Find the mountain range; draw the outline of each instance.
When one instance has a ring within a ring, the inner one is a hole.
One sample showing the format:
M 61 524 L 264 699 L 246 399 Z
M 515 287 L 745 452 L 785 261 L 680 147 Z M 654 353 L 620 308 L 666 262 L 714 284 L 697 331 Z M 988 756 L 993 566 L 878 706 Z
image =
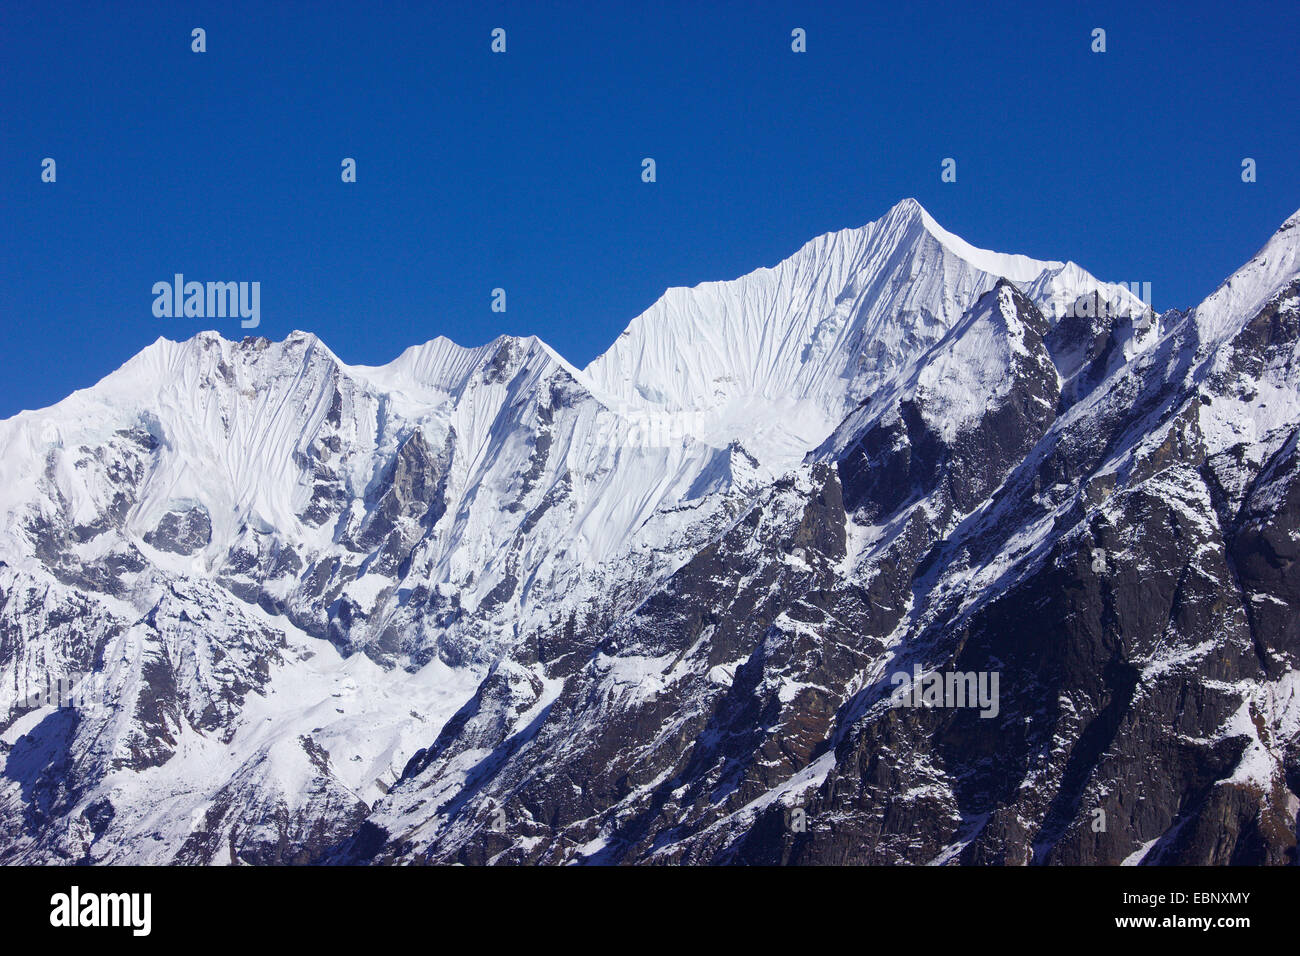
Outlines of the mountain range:
M 774 268 L 666 293 L 583 370 L 535 338 L 502 337 L 474 349 L 438 337 L 379 367 L 346 365 L 313 335 L 156 341 L 95 386 L 0 423 L 0 863 L 304 864 L 411 863 L 1091 864 L 1295 863 L 1300 784 L 1300 470 L 1300 212 L 1198 307 L 1156 314 L 1124 284 L 1101 282 L 1076 265 L 979 250 L 946 231 L 913 199 L 870 224 L 817 237 Z M 898 706 L 897 675 L 996 675 L 997 707 Z M 32 693 L 79 683 L 73 702 Z

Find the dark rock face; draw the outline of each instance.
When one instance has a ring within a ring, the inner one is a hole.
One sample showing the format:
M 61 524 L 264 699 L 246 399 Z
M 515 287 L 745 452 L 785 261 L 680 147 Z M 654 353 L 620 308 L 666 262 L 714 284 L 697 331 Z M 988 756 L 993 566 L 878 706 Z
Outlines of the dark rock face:
M 170 511 L 164 515 L 155 530 L 147 533 L 144 537 L 145 542 L 158 549 L 182 555 L 191 555 L 207 546 L 211 538 L 211 525 L 208 513 L 201 505 L 184 511 Z
M 1294 531 L 1300 524 L 1300 460 L 1297 456 L 1298 430 L 1293 432 L 1254 482 L 1238 516 L 1230 554 L 1243 595 L 1248 598 L 1245 605 L 1261 666 L 1272 676 L 1279 676 L 1292 668 L 1300 657 L 1300 622 L 1292 609 L 1300 605 L 1300 541 Z
M 415 535 L 401 532 L 399 525 L 405 520 L 414 524 L 416 528 L 432 526 L 445 510 L 443 491 L 452 453 L 451 442 L 436 456 L 420 432 L 416 432 L 403 442 L 387 474 L 376 491 L 372 491 L 373 504 L 354 541 L 356 550 L 368 553 L 378 548 L 373 569 L 380 573 L 392 573 L 405 555 L 403 548 L 409 549 Z

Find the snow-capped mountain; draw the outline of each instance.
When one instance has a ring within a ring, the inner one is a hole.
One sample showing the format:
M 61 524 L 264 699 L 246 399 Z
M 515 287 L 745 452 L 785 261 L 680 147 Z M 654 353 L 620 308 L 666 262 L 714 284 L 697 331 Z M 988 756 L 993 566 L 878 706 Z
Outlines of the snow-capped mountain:
M 980 251 L 945 231 L 909 199 L 872 224 L 819 237 L 772 269 L 667 293 L 583 371 L 537 340 L 505 337 L 473 350 L 437 338 L 380 367 L 346 366 L 315 337 L 160 340 L 94 387 L 0 423 L 0 860 L 11 862 L 1285 862 L 1295 856 L 1300 737 L 1293 559 L 1300 528 L 1295 449 L 1300 410 L 1300 214 L 1196 310 L 1153 315 L 1126 287 L 1098 281 L 1076 265 Z M 896 705 L 895 674 L 954 671 L 999 676 L 997 711 Z M 62 677 L 81 682 L 72 703 L 31 699 Z
M 942 338 L 977 298 L 1003 277 L 1018 285 L 1051 316 L 1070 312 L 1079 296 L 1097 293 L 1120 309 L 1144 313 L 1147 308 L 1124 286 L 1099 282 L 1072 263 L 1044 262 L 977 249 L 942 229 L 916 201 L 908 198 L 871 225 L 820 236 L 772 269 L 761 269 L 734 281 L 705 283 L 692 289 L 672 289 L 630 325 L 610 349 L 585 369 L 595 388 L 633 408 L 695 414 L 701 433 L 718 445 L 737 440 L 764 462 L 788 468 L 817 446 L 855 405 Z

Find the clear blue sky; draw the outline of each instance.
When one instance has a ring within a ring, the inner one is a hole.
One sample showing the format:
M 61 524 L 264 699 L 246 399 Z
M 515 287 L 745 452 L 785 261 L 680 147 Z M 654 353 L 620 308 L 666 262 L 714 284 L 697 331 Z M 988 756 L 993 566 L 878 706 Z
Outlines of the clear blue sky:
M 587 363 L 667 287 L 734 277 L 787 256 L 815 234 L 872 221 L 903 196 L 916 196 L 945 227 L 980 247 L 1076 261 L 1104 279 L 1151 282 L 1156 308 L 1193 306 L 1248 257 L 1300 203 L 1300 89 L 1295 73 L 1300 4 L 817 3 L 474 3 L 59 3 L 4 0 L 0 23 L 0 416 L 49 404 L 106 374 L 160 335 L 181 340 L 206 327 L 242 338 L 238 320 L 155 319 L 151 285 L 171 277 L 262 282 L 262 334 L 278 339 L 294 328 L 316 332 L 348 363 L 380 363 L 439 333 L 473 346 L 502 333 L 539 334 L 578 366 Z M 940 183 L 940 160 L 958 159 L 958 183 Z M 507 54 L 489 52 L 491 28 L 507 29 Z M 340 182 L 342 157 L 357 158 L 358 183 Z M 207 53 L 190 52 L 190 29 L 207 29 Z M 1240 182 L 1244 156 L 1258 160 L 1258 183 Z M 808 53 L 790 52 L 792 28 L 807 29 Z M 1107 53 L 1090 52 L 1091 28 L 1107 29 Z M 659 182 L 642 184 L 640 161 L 655 157 Z M 40 161 L 56 158 L 58 182 L 40 182 Z M 507 289 L 508 312 L 490 311 L 492 288 Z

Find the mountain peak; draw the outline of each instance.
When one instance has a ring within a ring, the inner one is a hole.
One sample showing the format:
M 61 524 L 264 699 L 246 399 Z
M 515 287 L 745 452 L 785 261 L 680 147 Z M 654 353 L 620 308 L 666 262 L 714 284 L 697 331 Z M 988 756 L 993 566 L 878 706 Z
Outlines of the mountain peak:
M 1026 282 L 1031 281 L 1047 270 L 1061 270 L 1067 263 L 1050 260 L 1038 260 L 1025 255 L 1002 253 L 977 247 L 942 227 L 926 209 L 915 199 L 907 198 L 895 205 L 887 215 L 886 219 L 897 218 L 903 221 L 918 223 L 927 234 L 938 242 L 949 252 L 984 272 L 1016 282 Z
M 1195 309 L 1195 317 L 1202 341 L 1208 346 L 1234 334 L 1241 325 L 1255 317 L 1273 295 L 1300 277 L 1300 210 L 1287 218 L 1266 243 L 1250 260 L 1235 272 Z
M 915 221 L 923 223 L 927 221 L 933 222 L 932 218 L 928 212 L 918 200 L 912 197 L 908 197 L 901 200 L 891 207 L 882 219 L 896 219 L 904 221 Z
M 1024 293 L 1047 312 L 1048 301 L 1071 301 L 1080 294 L 1108 287 L 1083 271 L 1065 263 L 981 250 L 943 228 L 916 199 L 909 196 L 872 223 L 819 236 L 773 267 L 759 269 L 734 280 L 673 289 L 629 324 L 610 349 L 583 370 L 597 390 L 631 404 L 700 413 L 715 424 L 702 438 L 719 447 L 751 430 L 755 416 L 769 422 L 764 441 L 746 444 L 764 463 L 798 459 L 822 441 L 851 408 L 940 339 L 978 298 L 1002 278 L 1021 285 Z

